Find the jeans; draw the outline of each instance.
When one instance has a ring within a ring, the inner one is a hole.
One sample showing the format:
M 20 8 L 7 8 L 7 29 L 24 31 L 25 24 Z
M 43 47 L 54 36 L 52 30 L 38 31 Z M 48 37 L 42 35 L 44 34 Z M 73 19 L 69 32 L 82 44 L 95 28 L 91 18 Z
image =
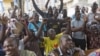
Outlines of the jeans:
M 80 47 L 81 49 L 85 50 L 86 46 L 86 40 L 84 39 L 77 39 L 73 38 L 73 42 L 74 42 L 76 47 Z

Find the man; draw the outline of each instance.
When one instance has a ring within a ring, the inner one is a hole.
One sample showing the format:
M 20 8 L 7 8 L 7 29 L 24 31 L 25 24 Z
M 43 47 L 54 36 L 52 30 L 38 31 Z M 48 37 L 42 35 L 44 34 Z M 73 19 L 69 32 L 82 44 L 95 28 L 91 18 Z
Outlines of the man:
M 98 5 L 95 1 L 92 6 L 91 13 L 88 14 L 88 22 L 86 23 L 90 24 L 91 24 L 91 23 L 96 21 L 96 19 L 94 18 L 97 13 L 97 11 Z
M 72 38 L 68 35 L 64 34 L 66 35 L 64 35 L 60 38 L 60 42 L 58 48 L 54 49 L 49 55 L 50 56 L 74 56 L 74 52 L 77 51 L 81 52 L 80 53 L 80 56 L 84 55 L 84 52 L 79 48 L 74 48 L 73 45 Z
M 71 21 L 71 25 L 72 35 L 73 40 L 75 43 L 76 47 L 80 47 L 81 49 L 85 50 L 86 45 L 85 36 L 84 31 L 83 33 L 85 23 L 83 19 L 81 19 L 81 16 L 80 11 L 76 11 L 78 12 L 75 12 L 75 19 Z
M 45 55 L 48 56 L 49 52 L 58 47 L 59 43 L 59 41 L 60 37 L 64 34 L 68 34 L 68 32 L 69 32 L 67 28 L 66 27 L 65 31 L 61 32 L 63 33 L 56 34 L 55 30 L 51 28 L 52 29 L 49 29 L 47 33 L 47 37 L 42 38 L 38 38 L 42 41 L 43 41 L 43 42 L 45 49 Z M 43 24 L 39 29 L 38 34 L 40 34 L 42 33 L 40 33 L 43 27 Z M 42 20 L 45 22 L 47 21 Z M 36 35 L 38 36 L 40 35 Z
M 28 25 L 28 29 L 30 29 L 34 31 L 36 35 L 37 33 L 37 32 L 42 23 L 39 21 L 39 15 L 36 13 L 35 12 L 30 20 L 29 24 Z M 42 31 L 43 29 L 43 32 L 46 32 L 46 26 L 44 24 Z
M 57 34 L 56 36 L 56 33 L 54 29 L 49 29 L 47 35 L 48 33 L 48 37 L 44 37 L 43 41 L 44 39 L 45 52 L 45 53 L 47 56 L 49 52 L 55 48 L 57 48 L 57 47 L 59 43 L 59 39 L 62 35 L 64 33 Z
M 4 41 L 3 48 L 5 52 L 5 56 L 35 56 L 37 55 L 33 52 L 29 51 L 22 50 L 24 51 L 18 49 L 18 41 L 14 38 L 8 38 Z

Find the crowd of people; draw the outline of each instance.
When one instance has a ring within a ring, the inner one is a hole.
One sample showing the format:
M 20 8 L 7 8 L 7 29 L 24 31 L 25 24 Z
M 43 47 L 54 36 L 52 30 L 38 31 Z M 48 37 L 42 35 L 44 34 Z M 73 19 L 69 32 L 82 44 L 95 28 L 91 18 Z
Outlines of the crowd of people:
M 63 0 L 60 0 L 60 7 L 59 9 L 55 7 L 54 8 L 50 7 L 52 6 L 48 7 L 48 4 L 50 0 L 48 0 L 45 7 L 48 12 L 45 12 L 40 9 L 39 8 L 35 2 L 35 0 L 32 0 L 33 6 L 35 9 L 35 11 L 31 17 L 29 17 L 29 15 L 25 13 L 24 14 L 20 13 L 23 12 L 16 6 L 12 6 L 11 10 L 13 10 L 13 12 L 10 12 L 10 8 L 8 11 L 9 13 L 9 17 L 4 15 L 6 14 L 0 15 L 0 56 L 75 56 L 73 55 L 77 52 L 79 52 L 79 56 L 86 56 L 85 51 L 88 50 L 95 49 L 99 49 L 100 47 L 100 14 L 100 10 L 97 3 L 95 1 L 93 4 L 91 8 L 91 12 L 89 14 L 87 8 L 83 7 L 81 9 L 81 7 L 77 5 L 75 8 L 75 13 L 72 17 L 68 17 L 66 14 L 71 12 L 67 11 L 67 9 L 63 9 Z M 42 18 L 42 22 L 40 21 L 39 20 L 40 15 Z M 62 15 L 62 17 L 58 17 L 60 16 L 61 13 Z M 15 11 L 19 10 L 18 11 L 18 12 Z M 99 56 L 100 56 L 100 54 L 98 55 Z

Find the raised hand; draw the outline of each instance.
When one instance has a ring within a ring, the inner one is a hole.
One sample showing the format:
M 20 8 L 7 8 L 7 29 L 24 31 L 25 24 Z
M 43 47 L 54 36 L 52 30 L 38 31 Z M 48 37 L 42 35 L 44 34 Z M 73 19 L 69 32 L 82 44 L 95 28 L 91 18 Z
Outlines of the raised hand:
M 87 16 L 85 14 L 83 18 L 84 22 L 87 22 L 88 20 Z
M 46 24 L 44 23 L 47 23 L 47 18 L 44 18 L 42 22 L 42 23 Z
M 79 51 L 79 56 L 86 56 L 85 52 L 82 50 Z
M 6 25 L 8 21 L 8 20 L 7 16 L 3 16 L 6 14 L 4 13 L 2 17 L 1 15 L 1 19 L 0 19 L 3 25 Z

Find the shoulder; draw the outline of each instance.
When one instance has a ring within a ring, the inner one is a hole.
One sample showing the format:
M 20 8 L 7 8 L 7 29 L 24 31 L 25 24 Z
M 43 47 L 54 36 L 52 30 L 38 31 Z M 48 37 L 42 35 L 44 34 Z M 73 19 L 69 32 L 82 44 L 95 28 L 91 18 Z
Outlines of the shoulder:
M 43 37 L 44 41 L 49 40 L 49 37 L 44 37 L 44 39 Z
M 35 52 L 26 50 L 21 50 L 20 53 L 21 56 L 36 56 Z
M 70 23 L 73 23 L 77 21 L 74 19 L 70 21 L 72 22 Z

